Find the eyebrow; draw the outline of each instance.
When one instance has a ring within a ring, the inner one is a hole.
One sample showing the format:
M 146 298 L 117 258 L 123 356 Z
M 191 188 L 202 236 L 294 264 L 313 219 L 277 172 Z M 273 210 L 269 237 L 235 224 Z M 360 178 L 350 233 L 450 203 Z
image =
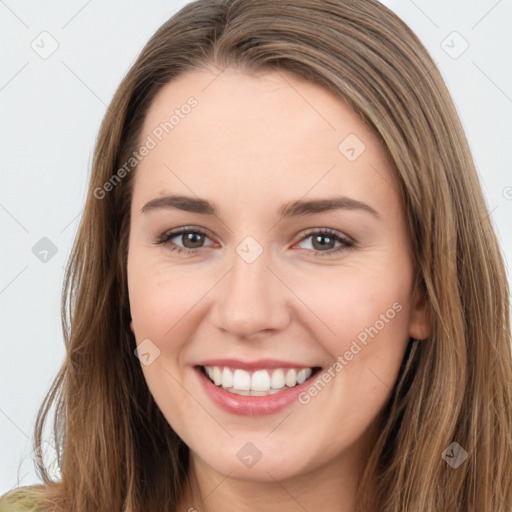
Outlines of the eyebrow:
M 370 213 L 375 217 L 379 219 L 381 218 L 380 214 L 373 208 L 366 203 L 344 196 L 339 196 L 331 198 L 293 201 L 282 205 L 279 211 L 280 218 L 296 217 L 315 214 L 335 210 L 358 210 Z M 204 199 L 181 195 L 171 195 L 153 199 L 146 203 L 141 210 L 141 214 L 160 209 L 176 209 L 199 214 L 217 216 L 219 211 L 215 204 Z

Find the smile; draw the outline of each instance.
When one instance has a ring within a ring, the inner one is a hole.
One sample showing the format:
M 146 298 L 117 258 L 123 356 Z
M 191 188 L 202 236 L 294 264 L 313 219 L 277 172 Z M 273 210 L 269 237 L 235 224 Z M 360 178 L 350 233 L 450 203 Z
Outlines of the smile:
M 278 393 L 294 387 L 301 384 L 309 378 L 319 368 L 289 368 L 259 369 L 255 371 L 249 371 L 238 368 L 232 368 L 225 366 L 201 366 L 202 370 L 212 383 L 231 393 L 246 396 L 265 396 Z

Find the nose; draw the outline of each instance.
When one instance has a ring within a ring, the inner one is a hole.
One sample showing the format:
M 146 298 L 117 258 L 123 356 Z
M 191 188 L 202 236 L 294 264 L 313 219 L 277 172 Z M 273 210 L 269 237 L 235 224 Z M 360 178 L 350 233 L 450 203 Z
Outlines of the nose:
M 236 253 L 230 261 L 231 269 L 217 286 L 211 313 L 212 323 L 219 329 L 230 333 L 242 339 L 254 337 L 265 332 L 282 330 L 290 323 L 291 311 L 290 307 L 293 294 L 278 276 L 267 256 L 268 251 L 264 251 L 255 261 L 249 263 Z

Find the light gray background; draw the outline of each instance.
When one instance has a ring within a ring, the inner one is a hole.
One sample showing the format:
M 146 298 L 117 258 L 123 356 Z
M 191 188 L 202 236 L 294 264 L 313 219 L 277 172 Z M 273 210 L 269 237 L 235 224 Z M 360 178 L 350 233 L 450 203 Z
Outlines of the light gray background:
M 133 2 L 85 0 L 39 2 L 0 0 L 0 91 L 1 147 L 0 230 L 2 242 L 0 266 L 1 361 L 0 384 L 0 495 L 13 487 L 37 482 L 31 457 L 31 437 L 37 409 L 61 363 L 64 353 L 59 310 L 63 271 L 77 227 L 84 200 L 94 141 L 107 105 L 123 76 L 153 32 L 187 1 L 156 0 Z M 471 145 L 491 214 L 507 260 L 512 261 L 512 179 L 510 163 L 512 159 L 512 74 L 511 70 L 512 30 L 512 0 L 445 1 L 441 0 L 386 0 L 386 4 L 408 24 L 427 47 L 440 68 L 454 99 Z M 43 262 L 31 250 L 45 236 L 57 247 L 57 253 Z M 45 59 L 39 55 L 52 49 L 52 44 L 58 44 L 57 50 Z M 455 59 L 464 47 L 464 39 L 470 47 Z

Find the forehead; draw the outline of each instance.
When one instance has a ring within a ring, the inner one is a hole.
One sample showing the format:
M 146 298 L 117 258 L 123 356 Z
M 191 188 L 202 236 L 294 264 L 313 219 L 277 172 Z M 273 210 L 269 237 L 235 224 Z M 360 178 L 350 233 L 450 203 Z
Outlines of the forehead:
M 269 200 L 269 189 L 283 200 L 309 193 L 324 196 L 336 189 L 339 193 L 367 194 L 369 189 L 386 188 L 389 195 L 393 187 L 392 163 L 378 139 L 359 117 L 341 98 L 324 88 L 281 71 L 251 74 L 229 68 L 223 71 L 207 69 L 187 72 L 163 87 L 156 96 L 145 118 L 140 143 L 152 138 L 155 147 L 140 162 L 136 173 L 134 194 L 155 194 L 178 187 L 180 191 L 205 196 L 215 194 L 222 201 L 222 191 L 234 198 L 239 197 L 242 189 Z

